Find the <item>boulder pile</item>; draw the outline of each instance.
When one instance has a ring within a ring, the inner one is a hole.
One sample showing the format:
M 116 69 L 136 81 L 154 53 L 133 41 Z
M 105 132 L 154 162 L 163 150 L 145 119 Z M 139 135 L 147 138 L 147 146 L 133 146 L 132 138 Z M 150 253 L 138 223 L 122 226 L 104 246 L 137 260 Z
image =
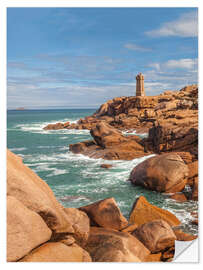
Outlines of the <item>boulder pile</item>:
M 53 193 L 46 183 L 30 169 L 24 165 L 20 158 L 8 150 L 7 157 L 7 181 L 8 185 L 7 192 L 7 262 L 14 262 L 113 262 L 138 262 L 161 261 L 169 261 L 174 255 L 174 240 L 188 241 L 197 237 L 184 233 L 175 227 L 181 223 L 172 213 L 152 205 L 142 196 L 137 198 L 132 210 L 129 221 L 123 216 L 114 198 L 108 198 L 80 208 L 64 208 L 56 199 Z
M 90 131 L 90 132 L 94 140 L 81 142 L 74 144 L 69 145 L 70 150 L 74 153 L 78 154 L 78 153 L 86 155 L 92 158 L 101 158 L 109 160 L 129 160 L 140 157 L 151 154 L 148 152 L 144 152 L 144 148 L 139 137 L 134 135 L 128 136 L 124 136 L 120 131 L 106 123 L 102 121 L 94 126 Z

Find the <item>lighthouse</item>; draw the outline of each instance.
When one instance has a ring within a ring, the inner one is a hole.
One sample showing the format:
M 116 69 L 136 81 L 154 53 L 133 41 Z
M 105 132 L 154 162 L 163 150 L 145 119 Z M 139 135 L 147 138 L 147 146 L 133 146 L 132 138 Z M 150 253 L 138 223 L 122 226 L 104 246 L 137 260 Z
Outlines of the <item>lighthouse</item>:
M 145 96 L 144 85 L 144 77 L 142 73 L 139 73 L 136 77 L 136 96 Z

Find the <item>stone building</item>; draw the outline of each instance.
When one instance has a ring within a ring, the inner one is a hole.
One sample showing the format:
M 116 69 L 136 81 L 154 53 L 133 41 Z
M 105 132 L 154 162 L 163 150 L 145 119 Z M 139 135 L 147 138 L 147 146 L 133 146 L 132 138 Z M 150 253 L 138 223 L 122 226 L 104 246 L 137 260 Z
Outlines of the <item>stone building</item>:
M 144 85 L 144 77 L 142 73 L 139 73 L 136 77 L 136 96 L 145 96 Z

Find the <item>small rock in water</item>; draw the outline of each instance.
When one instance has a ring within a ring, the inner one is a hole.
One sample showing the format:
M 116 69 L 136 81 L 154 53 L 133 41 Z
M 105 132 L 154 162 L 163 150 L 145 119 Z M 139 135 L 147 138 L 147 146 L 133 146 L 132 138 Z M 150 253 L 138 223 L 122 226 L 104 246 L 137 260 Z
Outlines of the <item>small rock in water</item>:
M 176 193 L 172 195 L 171 194 L 170 198 L 175 200 L 179 202 L 183 202 L 187 201 L 187 196 L 186 198 L 185 194 L 181 193 Z
M 100 167 L 103 168 L 108 169 L 113 167 L 113 165 L 111 164 L 101 164 Z
M 196 219 L 191 222 L 193 225 L 197 225 L 198 227 L 198 219 Z

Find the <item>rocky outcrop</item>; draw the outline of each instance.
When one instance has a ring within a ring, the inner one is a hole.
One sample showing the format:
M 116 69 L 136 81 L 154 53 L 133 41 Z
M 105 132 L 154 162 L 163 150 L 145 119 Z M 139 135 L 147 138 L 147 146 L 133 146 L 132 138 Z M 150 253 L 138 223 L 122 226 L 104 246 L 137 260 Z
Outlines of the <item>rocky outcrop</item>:
M 21 202 L 25 206 L 29 209 L 35 212 L 41 216 L 49 228 L 54 231 L 59 233 L 66 232 L 73 233 L 74 230 L 69 221 L 67 215 L 66 215 L 62 206 L 56 199 L 52 191 L 46 183 L 37 175 L 33 171 L 23 164 L 22 159 L 14 154 L 8 150 L 7 155 L 7 195 L 13 196 Z
M 125 142 L 128 141 L 126 137 L 122 135 L 122 133 L 116 129 L 112 127 L 104 122 L 101 122 L 91 129 L 90 133 L 97 144 L 99 146 L 103 148 L 107 148 L 117 144 L 117 145 Z
M 137 165 L 133 170 L 130 175 L 129 180 L 135 185 L 139 185 L 151 190 L 154 190 L 160 192 L 164 192 L 169 193 L 174 192 L 178 192 L 183 190 L 186 184 L 188 175 L 188 167 L 181 158 L 180 156 L 175 153 L 168 153 L 166 154 L 158 155 L 150 158 Z
M 167 261 L 172 260 L 174 252 L 174 237 L 182 241 L 186 241 L 195 238 L 195 236 L 189 235 L 175 229 L 171 230 L 171 227 L 179 225 L 180 222 L 172 213 L 152 205 L 142 196 L 137 199 L 131 212 L 129 221 L 123 216 L 114 199 L 112 198 L 105 199 L 79 209 L 71 208 L 65 208 L 57 201 L 49 187 L 33 172 L 23 164 L 21 159 L 8 150 L 7 162 L 8 174 L 7 233 L 7 261 L 34 262 L 132 262 Z M 160 251 L 157 255 L 151 253 Z
M 7 152 L 7 180 L 8 186 L 7 191 L 8 195 L 7 210 L 7 261 L 41 261 L 45 262 L 60 261 L 74 261 L 78 262 L 87 261 L 92 261 L 89 255 L 83 248 L 87 242 L 89 234 L 89 218 L 85 213 L 76 209 L 64 208 L 56 199 L 53 193 L 47 184 L 31 170 L 23 164 L 22 159 L 9 151 Z
M 82 211 L 79 210 L 74 208 L 65 208 L 65 213 L 66 213 L 71 224 L 74 230 L 74 234 L 73 235 L 76 240 L 77 243 L 81 246 L 85 246 L 89 236 L 90 224 L 89 218 L 88 218 L 87 214 Z
M 126 219 L 122 214 L 115 201 L 114 198 L 109 198 L 94 203 L 86 206 L 80 207 L 80 210 L 84 211 L 89 217 L 92 223 L 92 224 L 106 228 L 117 230 L 120 230 L 124 228 L 128 225 L 128 221 Z
M 90 254 L 94 262 L 139 262 L 144 261 L 146 257 L 151 253 L 137 238 L 133 236 L 128 233 L 120 232 L 113 230 L 95 227 L 91 227 L 89 241 L 88 239 L 87 250 Z
M 92 261 L 90 256 L 87 251 L 86 251 L 76 244 L 72 244 L 71 246 L 68 246 L 62 243 L 57 242 L 55 243 L 51 242 L 53 243 L 46 243 L 32 251 L 32 252 L 19 261 L 24 262 L 90 262 Z
M 148 138 L 144 139 L 141 145 L 143 145 L 146 152 L 153 152 L 157 153 L 174 151 L 179 152 L 190 152 L 193 158 L 193 161 L 198 159 L 198 89 L 197 85 L 191 85 L 185 87 L 179 91 L 168 91 L 156 96 L 150 96 L 138 97 L 134 96 L 128 97 L 118 97 L 108 101 L 100 106 L 100 108 L 92 115 L 80 120 L 76 123 L 68 125 L 65 123 L 49 124 L 45 129 L 71 128 L 78 129 L 86 129 L 98 131 L 97 125 L 103 122 L 119 130 L 129 130 L 133 129 L 137 132 L 149 132 Z M 122 137 L 117 135 L 115 130 L 110 137 L 102 140 L 95 135 L 96 141 L 95 139 L 96 145 L 103 147 L 109 143 L 118 143 Z M 122 154 L 118 155 L 115 152 L 110 154 L 107 159 L 132 159 L 130 158 L 123 158 Z M 91 147 L 95 152 L 98 148 Z M 90 152 L 84 152 L 84 154 L 90 155 Z
M 45 127 L 42 129 L 47 130 L 55 130 L 64 129 L 68 129 L 70 126 L 70 122 L 60 123 L 61 122 L 54 124 L 49 124 Z
M 137 237 L 152 253 L 157 253 L 157 252 L 165 250 L 167 248 L 174 246 L 175 241 L 176 237 L 173 231 L 170 226 L 166 221 L 162 220 L 154 220 L 154 221 L 146 223 L 138 227 L 133 233 L 133 235 Z
M 7 196 L 7 256 L 7 261 L 9 262 L 18 260 L 24 256 L 28 253 L 34 248 L 47 241 L 51 238 L 52 231 L 48 228 L 46 224 L 40 216 L 36 213 L 30 210 L 14 197 L 10 196 Z
M 190 124 L 191 120 L 189 118 L 185 124 L 185 118 L 183 124 L 178 124 L 178 123 L 171 125 L 164 122 L 156 122 L 153 127 L 149 129 L 149 133 L 148 138 L 144 140 L 145 149 L 152 151 L 156 153 L 166 152 L 173 151 L 189 151 L 197 160 L 198 152 L 198 123 L 196 122 L 192 125 Z M 198 117 L 195 115 L 195 119 Z
M 114 160 L 118 159 L 125 160 L 129 160 L 146 155 L 148 155 L 151 153 L 145 153 L 143 147 L 140 142 L 140 138 L 137 136 L 130 136 L 124 137 L 118 130 L 103 122 L 99 122 L 90 132 L 93 137 L 94 141 L 87 141 L 70 145 L 69 147 L 72 152 L 77 154 L 78 153 L 86 155 L 92 158 L 101 158 L 109 160 Z
M 162 209 L 149 203 L 144 196 L 139 196 L 141 197 L 137 198 L 131 210 L 129 222 L 131 223 L 135 223 L 139 225 L 159 219 L 161 219 L 165 221 L 171 226 L 176 226 L 180 225 L 180 221 L 177 219 L 175 215 L 164 209 Z

